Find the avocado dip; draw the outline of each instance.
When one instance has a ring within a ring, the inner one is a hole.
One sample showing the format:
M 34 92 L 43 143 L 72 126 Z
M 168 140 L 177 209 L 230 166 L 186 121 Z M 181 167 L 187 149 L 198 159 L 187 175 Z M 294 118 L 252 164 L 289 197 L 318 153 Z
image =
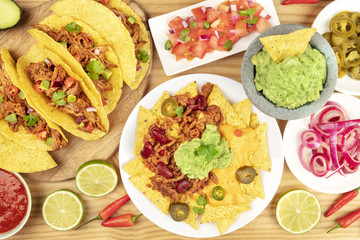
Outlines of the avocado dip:
M 326 62 L 324 56 L 316 49 L 312 48 L 309 44 L 304 52 L 294 57 L 288 57 L 279 63 L 275 63 L 271 58 L 265 48 L 256 55 L 253 56 L 251 61 L 256 67 L 255 85 L 257 90 L 261 92 L 269 100 L 277 106 L 292 109 L 304 105 L 305 103 L 314 101 L 320 98 L 320 93 L 323 89 L 323 85 L 325 82 L 327 73 L 326 70 Z
M 201 138 L 196 138 L 186 142 L 182 143 L 175 152 L 174 155 L 175 161 L 177 165 L 181 170 L 182 173 L 187 175 L 191 179 L 199 178 L 200 179 L 207 177 L 210 171 L 215 168 L 225 168 L 231 165 L 233 158 L 233 152 L 229 148 L 228 142 L 223 138 L 217 130 L 217 127 L 213 125 L 206 125 L 206 129 L 203 133 Z

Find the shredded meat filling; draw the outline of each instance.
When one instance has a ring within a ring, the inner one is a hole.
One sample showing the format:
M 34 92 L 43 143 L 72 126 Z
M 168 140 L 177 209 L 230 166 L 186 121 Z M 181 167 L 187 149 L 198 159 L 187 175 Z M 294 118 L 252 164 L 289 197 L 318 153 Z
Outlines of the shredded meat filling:
M 26 99 L 23 99 L 17 94 L 13 96 L 8 94 L 7 89 L 14 86 L 5 70 L 5 65 L 3 60 L 0 55 L 0 97 L 1 95 L 3 100 L 0 104 L 0 111 L 2 120 L 11 114 L 16 114 L 16 121 L 8 121 L 8 124 L 13 132 L 17 132 L 20 126 L 24 127 L 28 133 L 37 134 L 41 131 L 46 131 L 47 135 L 52 138 L 52 149 L 55 150 L 67 145 L 66 141 L 63 137 L 58 130 L 50 128 L 42 116 L 33 109 L 28 103 Z M 34 116 L 38 117 L 39 120 L 32 126 L 28 126 L 24 118 L 28 113 Z
M 91 35 L 84 32 L 77 33 L 76 31 L 70 32 L 63 27 L 60 30 L 52 29 L 49 26 L 41 24 L 37 24 L 33 26 L 33 27 L 48 34 L 53 39 L 58 42 L 66 42 L 67 46 L 67 49 L 74 58 L 81 64 L 86 72 L 86 67 L 92 59 L 100 60 L 104 65 L 106 69 L 116 68 L 118 66 L 106 59 L 105 54 L 108 50 L 108 46 L 94 46 L 95 42 Z M 113 88 L 110 82 L 99 75 L 99 80 L 92 80 L 95 86 L 101 95 L 102 99 L 105 99 L 104 92 L 112 90 Z
M 106 130 L 101 124 L 101 120 L 97 113 L 93 111 L 87 111 L 87 108 L 91 107 L 90 101 L 87 97 L 82 90 L 80 83 L 76 79 L 74 85 L 68 88 L 64 83 L 68 76 L 65 70 L 62 65 L 50 67 L 44 62 L 38 63 L 32 63 L 24 69 L 31 80 L 35 83 L 40 82 L 38 81 L 46 80 L 50 82 L 50 85 L 48 89 L 43 92 L 49 99 L 48 104 L 66 113 L 73 115 L 74 119 L 80 118 L 84 124 L 88 123 L 92 126 L 100 130 L 105 132 Z M 60 91 L 65 92 L 67 97 L 70 93 L 76 97 L 76 102 L 67 102 L 65 105 L 61 106 L 56 103 L 53 98 L 53 94 Z M 79 128 L 84 131 L 88 131 L 88 129 L 84 128 Z M 56 80 L 57 84 L 53 85 Z
M 200 138 L 205 129 L 206 124 L 211 124 L 215 125 L 219 128 L 223 120 L 223 117 L 219 107 L 214 105 L 206 106 L 204 111 L 198 110 L 194 110 L 188 107 L 189 93 L 182 95 L 178 95 L 174 97 L 179 105 L 186 107 L 182 117 L 173 117 L 175 118 L 166 117 L 163 122 L 158 121 L 149 127 L 148 132 L 144 137 L 144 145 L 151 144 L 152 148 L 152 154 L 146 158 L 142 157 L 144 165 L 156 174 L 150 178 L 152 189 L 157 190 L 162 193 L 163 196 L 169 197 L 171 202 L 178 202 L 180 199 L 180 193 L 177 192 L 176 187 L 179 182 L 185 179 L 189 182 L 185 192 L 182 192 L 186 198 L 196 193 L 201 194 L 204 187 L 208 185 L 210 180 L 215 183 L 219 182 L 216 176 L 212 171 L 205 179 L 190 179 L 185 175 L 181 171 L 176 164 L 174 157 L 174 154 L 182 142 L 189 141 L 194 138 Z M 165 132 L 170 131 L 172 126 L 176 122 L 179 126 L 179 138 L 171 137 L 167 137 L 167 144 L 162 144 L 156 140 L 152 133 L 152 129 L 161 129 Z M 163 163 L 170 169 L 173 174 L 171 178 L 164 177 L 157 167 L 160 161 Z M 204 96 L 206 101 L 212 89 L 213 85 L 209 83 L 204 86 L 200 94 Z M 203 113 L 204 117 L 199 119 L 198 117 L 200 113 Z

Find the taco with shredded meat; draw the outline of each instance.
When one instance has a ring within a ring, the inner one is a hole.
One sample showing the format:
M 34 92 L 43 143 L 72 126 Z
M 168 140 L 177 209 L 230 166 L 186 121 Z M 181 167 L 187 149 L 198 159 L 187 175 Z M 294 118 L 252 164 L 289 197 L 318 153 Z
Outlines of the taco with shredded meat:
M 24 92 L 39 109 L 40 113 L 47 116 L 49 119 L 59 125 L 72 134 L 86 140 L 95 140 L 105 135 L 109 128 L 109 122 L 101 102 L 95 97 L 93 93 L 79 76 L 73 72 L 69 66 L 65 63 L 55 54 L 41 45 L 33 45 L 27 54 L 19 58 L 16 66 L 19 75 L 20 83 Z
M 145 75 L 149 66 L 150 60 L 150 43 L 147 31 L 139 16 L 126 4 L 120 0 L 102 1 L 98 3 L 92 0 L 79 0 L 75 1 L 69 0 L 61 0 L 52 6 L 51 9 L 55 14 L 69 16 L 75 19 L 79 19 L 89 25 L 96 31 L 108 42 L 115 52 L 119 62 L 124 78 L 125 83 L 132 89 L 136 89 Z
M 16 70 L 15 62 L 6 48 L 4 46 L 1 50 L 0 59 L 0 130 L 4 137 L 15 142 L 23 147 L 47 151 L 56 150 L 67 145 L 67 139 L 59 127 L 44 115 L 40 114 L 35 105 L 31 100 L 26 97 L 22 87 L 18 83 L 18 76 Z
M 94 30 L 86 24 L 80 21 L 64 16 L 53 15 L 46 18 L 39 23 L 33 26 L 34 29 L 28 31 L 37 41 L 41 43 L 47 48 L 56 53 L 64 62 L 70 66 L 74 72 L 82 78 L 88 87 L 102 103 L 107 114 L 113 111 L 119 101 L 122 91 L 123 79 L 117 58 L 114 52 L 107 42 Z

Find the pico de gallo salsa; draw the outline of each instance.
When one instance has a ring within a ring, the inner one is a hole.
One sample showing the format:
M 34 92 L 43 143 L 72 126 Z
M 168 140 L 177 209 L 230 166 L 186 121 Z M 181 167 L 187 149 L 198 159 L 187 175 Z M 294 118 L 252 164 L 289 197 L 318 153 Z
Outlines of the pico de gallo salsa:
M 165 43 L 165 49 L 171 51 L 176 57 L 177 62 L 184 58 L 191 60 L 196 57 L 202 59 L 206 54 L 215 50 L 220 51 L 231 51 L 235 43 L 242 37 L 248 36 L 251 32 L 256 31 L 260 33 L 271 27 L 268 21 L 271 17 L 266 11 L 263 6 L 251 0 L 234 0 L 221 3 L 216 9 L 214 8 L 202 6 L 191 10 L 193 15 L 184 19 L 178 16 L 171 20 L 168 25 L 169 27 L 168 39 Z
M 25 187 L 19 179 L 12 173 L 2 169 L 0 169 L 0 216 L 0 233 L 8 232 L 16 227 L 22 221 L 25 216 L 27 212 L 28 204 L 28 200 Z

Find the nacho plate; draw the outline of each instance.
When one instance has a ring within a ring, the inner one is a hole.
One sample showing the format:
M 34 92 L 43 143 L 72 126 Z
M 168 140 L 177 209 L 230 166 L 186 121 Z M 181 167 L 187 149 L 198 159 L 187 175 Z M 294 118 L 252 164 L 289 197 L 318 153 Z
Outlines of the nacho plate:
M 123 170 L 123 166 L 130 161 L 135 158 L 134 154 L 136 135 L 138 113 L 140 106 L 151 109 L 166 89 L 172 95 L 195 80 L 200 87 L 207 82 L 216 83 L 232 105 L 247 98 L 241 84 L 230 79 L 216 75 L 206 74 L 194 74 L 179 77 L 162 84 L 157 87 L 144 97 L 134 109 L 124 127 L 120 143 L 119 158 L 120 171 L 123 181 L 126 190 L 136 206 L 149 220 L 168 231 L 179 235 L 191 237 L 212 237 L 220 235 L 215 223 L 200 224 L 197 231 L 184 222 L 174 222 L 169 215 L 164 215 L 162 211 L 157 207 L 145 196 L 136 188 L 130 183 L 128 174 Z M 225 234 L 241 228 L 251 221 L 262 212 L 269 203 L 274 195 L 280 182 L 283 168 L 284 156 L 280 131 L 277 124 L 276 120 L 261 113 L 260 111 L 253 107 L 252 112 L 257 113 L 260 123 L 267 122 L 268 126 L 268 131 L 267 135 L 271 160 L 272 161 L 271 172 L 259 171 L 265 194 L 264 200 L 257 198 L 250 204 L 251 210 L 243 212 L 227 230 Z

